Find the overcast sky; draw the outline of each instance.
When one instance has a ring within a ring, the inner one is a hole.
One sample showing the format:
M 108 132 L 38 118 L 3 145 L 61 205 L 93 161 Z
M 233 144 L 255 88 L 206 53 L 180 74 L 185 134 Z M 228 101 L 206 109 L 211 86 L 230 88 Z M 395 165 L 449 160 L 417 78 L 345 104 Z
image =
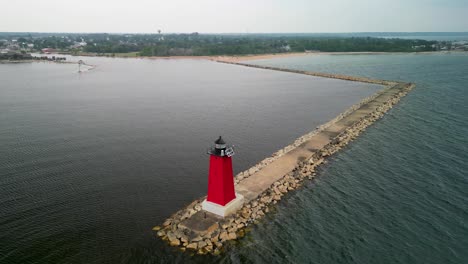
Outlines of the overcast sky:
M 391 31 L 404 32 L 427 31 L 468 31 L 468 0 L 292 0 L 130 0 L 1 0 L 0 31 L 15 32 L 120 32 L 153 33 L 160 29 L 164 32 L 236 33 L 277 32 L 387 32 Z

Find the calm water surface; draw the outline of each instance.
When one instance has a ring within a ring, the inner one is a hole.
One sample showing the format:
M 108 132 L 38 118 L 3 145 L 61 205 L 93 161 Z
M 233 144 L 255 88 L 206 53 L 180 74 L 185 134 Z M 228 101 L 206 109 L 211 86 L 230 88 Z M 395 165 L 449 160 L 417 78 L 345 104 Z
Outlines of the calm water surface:
M 245 246 L 237 248 L 224 258 L 225 262 L 246 263 L 443 263 L 468 263 L 468 55 L 464 53 L 446 54 L 338 55 L 311 56 L 259 61 L 254 63 L 289 68 L 356 75 L 378 78 L 415 82 L 418 86 L 381 120 L 372 126 L 347 148 L 333 157 L 316 178 L 299 191 L 291 194 L 278 205 L 276 213 L 270 215 L 242 242 Z
M 213 262 L 230 259 L 237 255 L 226 255 L 219 258 L 193 258 L 169 248 L 152 236 L 151 228 L 185 205 L 206 192 L 208 158 L 204 152 L 220 134 L 238 147 L 234 162 L 236 172 L 244 170 L 300 136 L 337 115 L 345 109 L 381 88 L 379 86 L 284 73 L 197 60 L 159 60 L 83 58 L 87 63 L 97 65 L 93 70 L 78 75 L 76 64 L 35 63 L 0 65 L 0 263 L 152 263 L 180 261 Z M 247 241 L 259 236 L 257 231 Z

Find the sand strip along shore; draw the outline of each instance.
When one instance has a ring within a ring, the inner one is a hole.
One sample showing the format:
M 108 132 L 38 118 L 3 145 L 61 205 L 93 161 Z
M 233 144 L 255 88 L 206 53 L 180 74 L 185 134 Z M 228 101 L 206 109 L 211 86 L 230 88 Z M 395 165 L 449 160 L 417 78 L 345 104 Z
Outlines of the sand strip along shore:
M 285 194 L 300 187 L 305 180 L 312 179 L 318 166 L 324 162 L 326 158 L 344 147 L 355 138 L 370 125 L 379 119 L 415 86 L 414 84 L 341 75 L 309 72 L 260 66 L 234 62 L 218 61 L 244 66 L 317 76 L 385 85 L 386 87 L 375 94 L 361 101 L 330 121 L 298 139 L 292 144 L 277 152 L 270 157 L 249 169 L 236 175 L 236 191 L 244 196 L 245 202 L 243 208 L 236 213 L 223 219 L 215 215 L 201 210 L 201 203 L 206 197 L 199 198 L 167 219 L 162 225 L 153 228 L 159 237 L 166 241 L 172 246 L 178 246 L 182 251 L 189 250 L 199 254 L 219 254 L 231 242 L 245 235 L 246 227 L 255 223 L 270 211 L 270 207 L 280 201 Z

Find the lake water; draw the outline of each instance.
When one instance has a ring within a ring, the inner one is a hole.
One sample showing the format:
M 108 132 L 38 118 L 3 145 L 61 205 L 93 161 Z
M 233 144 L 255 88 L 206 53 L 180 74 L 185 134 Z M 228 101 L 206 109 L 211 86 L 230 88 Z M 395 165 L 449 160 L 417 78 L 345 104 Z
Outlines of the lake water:
M 407 32 L 403 33 L 401 32 L 397 32 L 387 33 L 383 32 L 381 33 L 356 33 L 356 36 L 362 37 L 367 36 L 371 37 L 388 38 L 412 39 L 419 39 L 431 41 L 468 41 L 468 32 Z M 352 32 L 350 35 L 354 35 Z
M 323 55 L 256 61 L 257 64 L 297 69 L 365 76 L 375 78 L 415 82 L 418 86 L 381 120 L 374 124 L 355 141 L 337 155 L 322 169 L 317 178 L 298 191 L 290 194 L 277 207 L 276 212 L 267 216 L 236 249 L 221 259 L 225 262 L 244 263 L 432 263 L 468 263 L 468 53 L 452 53 L 448 54 L 337 55 Z
M 75 61 L 83 59 L 86 63 L 96 65 L 95 69 L 79 74 L 77 64 L 36 63 L 0 64 L 0 263 L 152 263 L 180 261 L 218 262 L 219 258 L 193 258 L 168 247 L 153 235 L 151 228 L 185 205 L 206 193 L 208 161 L 205 151 L 220 134 L 229 142 L 236 145 L 237 153 L 233 160 L 236 172 L 246 169 L 368 96 L 376 92 L 380 86 L 257 69 L 198 60 L 157 60 L 94 58 L 70 58 Z

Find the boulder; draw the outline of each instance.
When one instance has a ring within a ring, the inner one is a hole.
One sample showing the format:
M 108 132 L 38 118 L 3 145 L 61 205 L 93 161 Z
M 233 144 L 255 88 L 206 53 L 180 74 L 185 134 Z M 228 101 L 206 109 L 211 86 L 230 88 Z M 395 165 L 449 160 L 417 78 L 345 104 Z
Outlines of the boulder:
M 171 225 L 172 221 L 171 219 L 167 219 L 163 224 L 163 227 L 167 227 L 167 226 Z
M 228 228 L 227 232 L 229 233 L 236 232 L 237 231 L 237 227 L 235 226 L 231 226 L 233 227 Z
M 189 244 L 188 244 L 186 248 L 189 249 L 193 250 L 197 250 L 198 246 L 198 244 L 196 243 L 191 243 Z
M 207 243 L 205 241 L 202 241 L 198 242 L 198 248 L 205 248 L 203 247 L 207 246 Z
M 181 238 L 183 235 L 183 234 L 180 230 L 176 230 L 173 232 L 174 234 L 177 238 Z
M 237 237 L 236 233 L 232 232 L 228 234 L 228 238 L 229 240 L 233 240 L 237 238 Z
M 214 245 L 218 248 L 222 248 L 223 244 L 219 242 L 215 242 Z
M 180 240 L 178 239 L 173 235 L 172 234 L 170 238 L 168 235 L 169 242 L 171 246 L 179 246 L 180 244 Z
M 273 188 L 274 193 L 278 195 L 279 194 L 281 194 L 281 191 L 276 187 Z
M 212 245 L 212 243 L 210 239 L 205 239 L 204 242 L 208 245 Z
M 209 239 L 213 242 L 215 242 L 219 241 L 219 234 L 214 235 L 216 236 L 211 237 L 211 239 Z
M 213 250 L 213 245 L 207 245 L 205 248 L 206 251 L 208 252 L 212 252 Z
M 241 213 L 242 217 L 247 218 L 249 218 L 250 214 L 251 216 L 251 211 L 247 209 L 243 209 Z
M 186 235 L 182 235 L 180 238 L 181 242 L 186 243 L 188 243 L 188 237 Z
M 223 231 L 219 236 L 220 241 L 223 241 L 221 242 L 228 240 L 228 233 L 225 231 Z
M 267 204 L 271 202 L 271 197 L 267 196 L 265 196 L 261 198 L 261 202 L 266 203 Z
M 197 236 L 190 241 L 194 242 L 198 242 L 203 240 L 204 239 L 200 236 Z

